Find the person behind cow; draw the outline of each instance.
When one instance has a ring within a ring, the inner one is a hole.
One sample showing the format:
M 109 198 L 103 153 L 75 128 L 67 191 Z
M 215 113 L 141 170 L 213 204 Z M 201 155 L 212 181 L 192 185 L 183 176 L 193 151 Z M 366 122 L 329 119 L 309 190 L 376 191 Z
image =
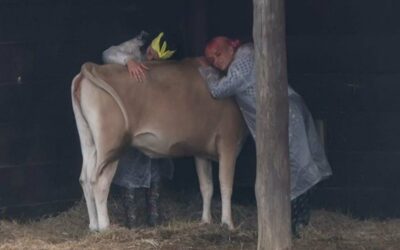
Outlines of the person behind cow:
M 162 32 L 149 33 L 143 30 L 140 34 L 133 38 L 116 46 L 111 46 L 103 52 L 103 61 L 106 63 L 112 63 L 126 65 L 129 72 L 132 77 L 141 82 L 145 79 L 145 72 L 149 68 L 143 64 L 143 61 L 164 60 L 172 58 L 176 51 L 176 44 L 173 36 L 168 36 Z
M 113 183 L 122 187 L 122 201 L 127 218 L 126 224 L 130 228 L 138 226 L 137 215 L 137 194 L 138 188 L 146 188 L 146 196 L 148 215 L 148 222 L 151 227 L 160 223 L 159 210 L 159 193 L 161 178 L 163 177 L 172 178 L 174 165 L 170 159 L 151 159 L 136 149 L 130 148 L 120 159 Z M 128 71 L 137 81 L 142 82 L 146 76 L 146 72 L 149 68 L 143 63 L 144 61 L 159 60 L 165 60 L 171 58 L 175 53 L 174 41 L 167 37 L 163 32 L 152 34 L 143 31 L 137 36 L 119 45 L 110 47 L 102 53 L 104 63 L 112 63 L 126 65 Z
M 308 224 L 310 214 L 309 201 L 309 191 L 315 184 L 331 175 L 331 168 L 328 162 L 323 148 L 318 138 L 311 114 L 300 96 L 289 85 L 288 89 L 289 107 L 289 159 L 291 178 L 291 189 L 292 225 L 292 231 L 296 235 L 299 227 L 304 226 Z M 205 53 L 206 61 L 214 67 L 202 65 L 199 69 L 200 73 L 207 82 L 208 87 L 211 94 L 214 98 L 222 98 L 230 96 L 234 96 L 238 104 L 253 138 L 255 141 L 256 119 L 256 76 L 254 46 L 250 43 L 241 45 L 239 41 L 224 37 L 216 37 L 209 42 L 205 49 Z

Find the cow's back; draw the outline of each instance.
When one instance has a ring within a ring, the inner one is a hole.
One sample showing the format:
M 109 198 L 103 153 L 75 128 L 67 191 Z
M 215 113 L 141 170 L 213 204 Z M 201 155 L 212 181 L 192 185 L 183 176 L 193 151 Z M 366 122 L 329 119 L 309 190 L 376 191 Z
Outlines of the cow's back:
M 95 71 L 95 75 L 101 78 L 113 88 L 121 99 L 127 113 L 130 131 L 133 136 L 133 143 L 141 147 L 154 147 L 150 149 L 162 155 L 178 156 L 187 155 L 203 155 L 209 157 L 216 158 L 218 151 L 218 143 L 238 143 L 242 138 L 245 132 L 245 125 L 236 103 L 230 98 L 216 100 L 211 97 L 205 83 L 198 72 L 199 65 L 195 59 L 186 59 L 182 61 L 169 61 L 150 63 L 145 82 L 137 82 L 134 78 L 130 77 L 128 72 L 124 66 L 108 64 L 100 66 L 92 64 L 86 66 Z

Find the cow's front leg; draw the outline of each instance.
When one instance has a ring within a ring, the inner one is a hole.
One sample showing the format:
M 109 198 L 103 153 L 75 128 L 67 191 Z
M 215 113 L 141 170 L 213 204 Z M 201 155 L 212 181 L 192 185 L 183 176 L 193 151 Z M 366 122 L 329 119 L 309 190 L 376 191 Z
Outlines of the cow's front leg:
M 212 219 L 211 214 L 211 201 L 213 193 L 212 167 L 212 165 L 210 161 L 206 159 L 197 157 L 195 158 L 196 168 L 197 172 L 199 181 L 201 194 L 202 196 L 203 204 L 202 219 L 202 223 L 211 223 Z
M 232 220 L 231 209 L 231 200 L 233 184 L 234 175 L 236 158 L 234 154 L 230 154 L 224 153 L 226 154 L 221 154 L 219 164 L 219 177 L 221 193 L 222 205 L 222 216 L 221 221 L 222 225 L 227 225 L 230 230 L 234 230 L 234 225 Z

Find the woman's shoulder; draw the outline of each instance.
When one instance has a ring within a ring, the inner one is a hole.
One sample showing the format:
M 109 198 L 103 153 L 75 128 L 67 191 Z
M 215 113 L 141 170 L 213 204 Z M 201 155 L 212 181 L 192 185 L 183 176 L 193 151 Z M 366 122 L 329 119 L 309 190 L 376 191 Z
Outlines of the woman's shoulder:
M 253 43 L 246 43 L 242 44 L 238 49 L 238 52 L 241 51 L 241 53 L 254 53 L 254 47 Z
M 242 45 L 237 49 L 236 56 L 236 57 L 240 58 L 245 57 L 254 57 L 254 47 L 252 43 L 247 43 Z
M 241 45 L 237 50 L 234 57 L 234 61 L 238 62 L 236 63 L 245 62 L 250 62 L 254 61 L 254 47 L 252 43 L 248 43 Z

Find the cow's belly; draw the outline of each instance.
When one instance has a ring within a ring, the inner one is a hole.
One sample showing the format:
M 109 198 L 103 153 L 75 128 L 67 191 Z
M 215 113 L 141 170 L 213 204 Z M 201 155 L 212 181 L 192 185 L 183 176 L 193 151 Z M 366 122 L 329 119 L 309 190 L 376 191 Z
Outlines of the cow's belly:
M 133 146 L 139 149 L 145 154 L 151 158 L 178 157 L 183 156 L 196 155 L 203 156 L 207 158 L 215 158 L 215 153 L 208 149 L 204 142 L 193 142 L 193 140 L 187 141 L 182 139 L 181 137 L 154 131 L 146 130 L 148 131 L 141 131 L 140 133 L 136 133 L 133 138 Z
M 138 148 L 144 153 L 150 157 L 153 158 L 157 158 L 164 157 L 169 155 L 169 144 L 168 140 L 164 137 L 154 132 L 153 132 L 145 131 L 147 132 L 142 132 L 135 135 L 133 139 L 133 146 L 137 147 Z

